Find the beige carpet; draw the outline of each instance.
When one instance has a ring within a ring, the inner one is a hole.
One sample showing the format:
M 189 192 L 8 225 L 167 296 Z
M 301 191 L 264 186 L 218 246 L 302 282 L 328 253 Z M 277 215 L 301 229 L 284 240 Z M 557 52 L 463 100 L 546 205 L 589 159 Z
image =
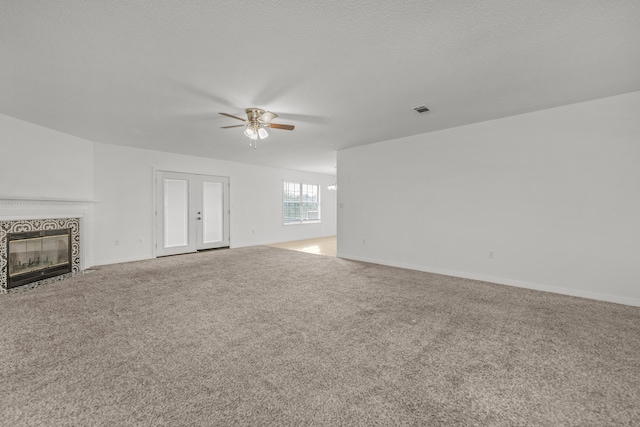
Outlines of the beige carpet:
M 256 247 L 208 252 L 102 267 L 89 274 L 24 292 L 0 295 L 0 397 L 0 423 L 5 426 L 46 426 L 363 425 L 502 425 L 589 426 L 640 425 L 640 308 L 538 292 L 267 247 Z

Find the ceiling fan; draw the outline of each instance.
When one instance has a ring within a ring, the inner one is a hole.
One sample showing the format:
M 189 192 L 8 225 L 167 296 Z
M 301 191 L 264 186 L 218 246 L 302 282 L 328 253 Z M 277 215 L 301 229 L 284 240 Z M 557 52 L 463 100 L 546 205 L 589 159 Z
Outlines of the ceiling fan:
M 257 140 L 267 138 L 269 135 L 266 129 L 268 128 L 275 129 L 294 130 L 294 125 L 289 125 L 272 123 L 270 121 L 279 116 L 275 113 L 256 108 L 249 108 L 245 110 L 247 116 L 247 120 L 227 113 L 219 113 L 219 114 L 232 118 L 243 121 L 243 125 L 224 126 L 220 128 L 246 127 L 244 134 L 250 139 L 250 145 L 257 149 Z

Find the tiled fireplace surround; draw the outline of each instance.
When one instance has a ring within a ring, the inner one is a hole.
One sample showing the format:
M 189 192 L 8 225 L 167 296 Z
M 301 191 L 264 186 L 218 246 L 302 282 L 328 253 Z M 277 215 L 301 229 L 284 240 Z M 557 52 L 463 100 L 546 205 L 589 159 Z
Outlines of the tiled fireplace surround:
M 7 293 L 8 254 L 7 249 L 7 233 L 27 231 L 36 231 L 66 228 L 71 229 L 71 268 L 72 272 L 61 276 L 51 278 L 10 289 L 9 291 L 28 289 L 48 282 L 57 281 L 74 274 L 81 272 L 84 268 L 83 245 L 84 235 L 83 230 L 92 202 L 73 200 L 51 199 L 36 199 L 0 197 L 0 293 Z

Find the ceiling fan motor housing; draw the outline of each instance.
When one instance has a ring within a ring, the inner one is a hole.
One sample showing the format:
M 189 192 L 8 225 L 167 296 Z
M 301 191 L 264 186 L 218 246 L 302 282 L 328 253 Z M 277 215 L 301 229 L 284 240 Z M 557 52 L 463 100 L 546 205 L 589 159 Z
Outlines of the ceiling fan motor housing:
M 253 122 L 257 121 L 257 119 L 265 113 L 265 110 L 254 108 L 249 108 L 245 110 L 245 111 L 247 115 L 248 119 L 249 122 Z

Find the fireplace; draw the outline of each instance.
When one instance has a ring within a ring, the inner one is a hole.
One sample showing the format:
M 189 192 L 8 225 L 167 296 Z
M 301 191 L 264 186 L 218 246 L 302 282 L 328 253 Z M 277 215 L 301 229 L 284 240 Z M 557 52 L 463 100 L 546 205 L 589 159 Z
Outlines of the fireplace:
M 62 229 L 7 233 L 8 264 L 7 289 L 71 272 L 71 228 Z
M 80 227 L 80 218 L 66 217 L 65 218 L 33 219 L 0 220 L 0 293 L 29 289 L 47 283 L 59 281 L 81 272 Z

